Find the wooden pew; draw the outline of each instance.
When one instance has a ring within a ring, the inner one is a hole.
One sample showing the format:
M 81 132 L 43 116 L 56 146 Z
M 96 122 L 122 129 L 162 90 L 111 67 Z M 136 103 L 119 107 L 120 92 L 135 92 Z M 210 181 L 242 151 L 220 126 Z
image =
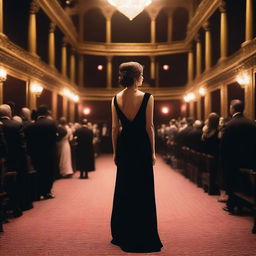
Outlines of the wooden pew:
M 252 234 L 256 234 L 256 170 L 250 169 L 240 168 L 239 182 L 241 183 L 242 181 L 243 186 L 239 186 L 239 188 L 236 188 L 234 192 L 235 200 L 236 200 L 235 204 L 239 207 L 243 207 L 244 206 L 249 208 L 252 209 L 254 217 L 254 222 L 252 230 Z

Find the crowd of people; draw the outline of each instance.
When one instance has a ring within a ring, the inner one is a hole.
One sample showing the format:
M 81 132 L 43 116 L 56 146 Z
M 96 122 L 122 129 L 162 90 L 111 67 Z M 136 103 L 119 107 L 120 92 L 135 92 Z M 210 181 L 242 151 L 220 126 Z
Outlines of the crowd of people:
M 76 171 L 80 172 L 79 178 L 84 179 L 88 178 L 88 172 L 95 170 L 95 158 L 102 152 L 107 154 L 111 145 L 111 141 L 109 129 L 105 123 L 100 129 L 98 124 L 93 124 L 84 118 L 80 123 L 68 123 L 65 117 L 61 117 L 58 121 L 53 120 L 51 114 L 46 105 L 41 105 L 35 112 L 25 107 L 21 109 L 20 115 L 12 116 L 12 105 L 2 104 L 0 107 L 0 156 L 1 160 L 0 191 L 6 193 L 6 200 L 1 200 L 1 208 L 6 222 L 9 217 L 17 217 L 21 216 L 23 211 L 33 208 L 33 202 L 41 200 L 51 199 L 55 197 L 52 192 L 53 183 L 56 179 L 63 178 L 72 178 Z
M 168 157 L 168 150 L 166 150 L 168 145 L 174 145 L 178 148 L 186 147 L 198 152 L 214 156 L 218 163 L 217 170 L 217 176 L 216 180 L 220 193 L 219 202 L 226 202 L 226 206 L 222 209 L 233 214 L 237 208 L 234 198 L 234 192 L 238 187 L 243 185 L 239 176 L 239 172 L 240 168 L 256 169 L 256 122 L 245 117 L 243 113 L 244 111 L 244 105 L 242 101 L 238 100 L 232 100 L 230 106 L 230 111 L 231 117 L 225 118 L 221 117 L 216 113 L 210 113 L 206 121 L 194 120 L 191 118 L 181 118 L 177 120 L 174 119 L 170 120 L 169 125 L 163 124 L 157 129 L 157 136 L 159 151 L 166 157 L 167 161 L 171 161 L 170 154 Z

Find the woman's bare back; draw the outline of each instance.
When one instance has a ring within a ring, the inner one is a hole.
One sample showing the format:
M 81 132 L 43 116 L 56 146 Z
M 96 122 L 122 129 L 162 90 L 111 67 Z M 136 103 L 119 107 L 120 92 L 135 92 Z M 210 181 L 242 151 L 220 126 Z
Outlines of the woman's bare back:
M 142 103 L 143 99 L 145 93 L 141 91 L 137 90 L 136 91 L 124 89 L 116 95 L 118 105 L 121 110 L 126 117 L 128 119 L 132 121 L 136 116 L 139 110 Z

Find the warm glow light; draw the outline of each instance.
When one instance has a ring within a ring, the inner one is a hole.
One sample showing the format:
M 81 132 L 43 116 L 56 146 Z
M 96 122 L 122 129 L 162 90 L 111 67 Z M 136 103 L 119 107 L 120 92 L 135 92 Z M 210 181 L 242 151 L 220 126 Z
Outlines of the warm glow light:
M 236 80 L 238 84 L 239 83 L 241 86 L 241 87 L 245 87 L 249 85 L 250 81 L 250 76 L 245 72 L 237 76 Z
M 203 87 L 199 88 L 199 91 L 198 91 L 201 96 L 203 96 L 207 93 L 206 92 L 205 88 L 201 88 Z
M 63 95 L 75 102 L 78 102 L 79 100 L 79 96 L 75 94 L 68 89 L 63 89 L 62 92 Z
M 144 8 L 152 3 L 152 0 L 108 0 L 108 2 L 112 5 L 117 8 L 118 12 L 119 11 L 131 20 L 134 18 L 144 10 Z
M 168 114 L 169 112 L 169 108 L 167 107 L 162 107 L 161 111 L 162 111 L 163 114 Z
M 7 78 L 7 74 L 6 70 L 1 68 L 0 71 L 0 82 L 2 82 L 6 80 Z
M 91 111 L 91 109 L 87 107 L 83 109 L 83 114 L 85 115 L 89 115 Z
M 163 64 L 163 70 L 167 71 L 168 70 L 170 69 L 170 66 L 165 64 L 164 66 Z
M 43 87 L 40 85 L 35 83 L 31 85 L 31 92 L 37 96 L 39 97 L 41 94 L 43 90 Z
M 103 65 L 98 65 L 97 68 L 100 72 L 101 71 L 103 70 Z
M 188 93 L 188 94 L 184 96 L 184 101 L 187 102 L 193 101 L 195 98 L 195 94 L 193 93 Z

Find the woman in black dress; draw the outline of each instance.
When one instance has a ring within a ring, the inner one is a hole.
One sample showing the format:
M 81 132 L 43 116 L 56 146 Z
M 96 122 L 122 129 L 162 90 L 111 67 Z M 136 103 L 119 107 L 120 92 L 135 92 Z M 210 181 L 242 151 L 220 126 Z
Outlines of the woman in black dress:
M 162 246 L 158 233 L 154 188 L 153 166 L 155 162 L 155 150 L 153 118 L 153 96 L 138 90 L 138 86 L 141 86 L 143 81 L 143 68 L 139 63 L 133 62 L 120 64 L 119 71 L 119 83 L 126 88 L 119 93 L 112 99 L 112 136 L 114 156 L 114 160 L 117 166 L 117 172 L 115 189 L 111 221 L 112 243 L 121 247 L 121 249 L 127 252 L 153 252 L 160 251 Z

